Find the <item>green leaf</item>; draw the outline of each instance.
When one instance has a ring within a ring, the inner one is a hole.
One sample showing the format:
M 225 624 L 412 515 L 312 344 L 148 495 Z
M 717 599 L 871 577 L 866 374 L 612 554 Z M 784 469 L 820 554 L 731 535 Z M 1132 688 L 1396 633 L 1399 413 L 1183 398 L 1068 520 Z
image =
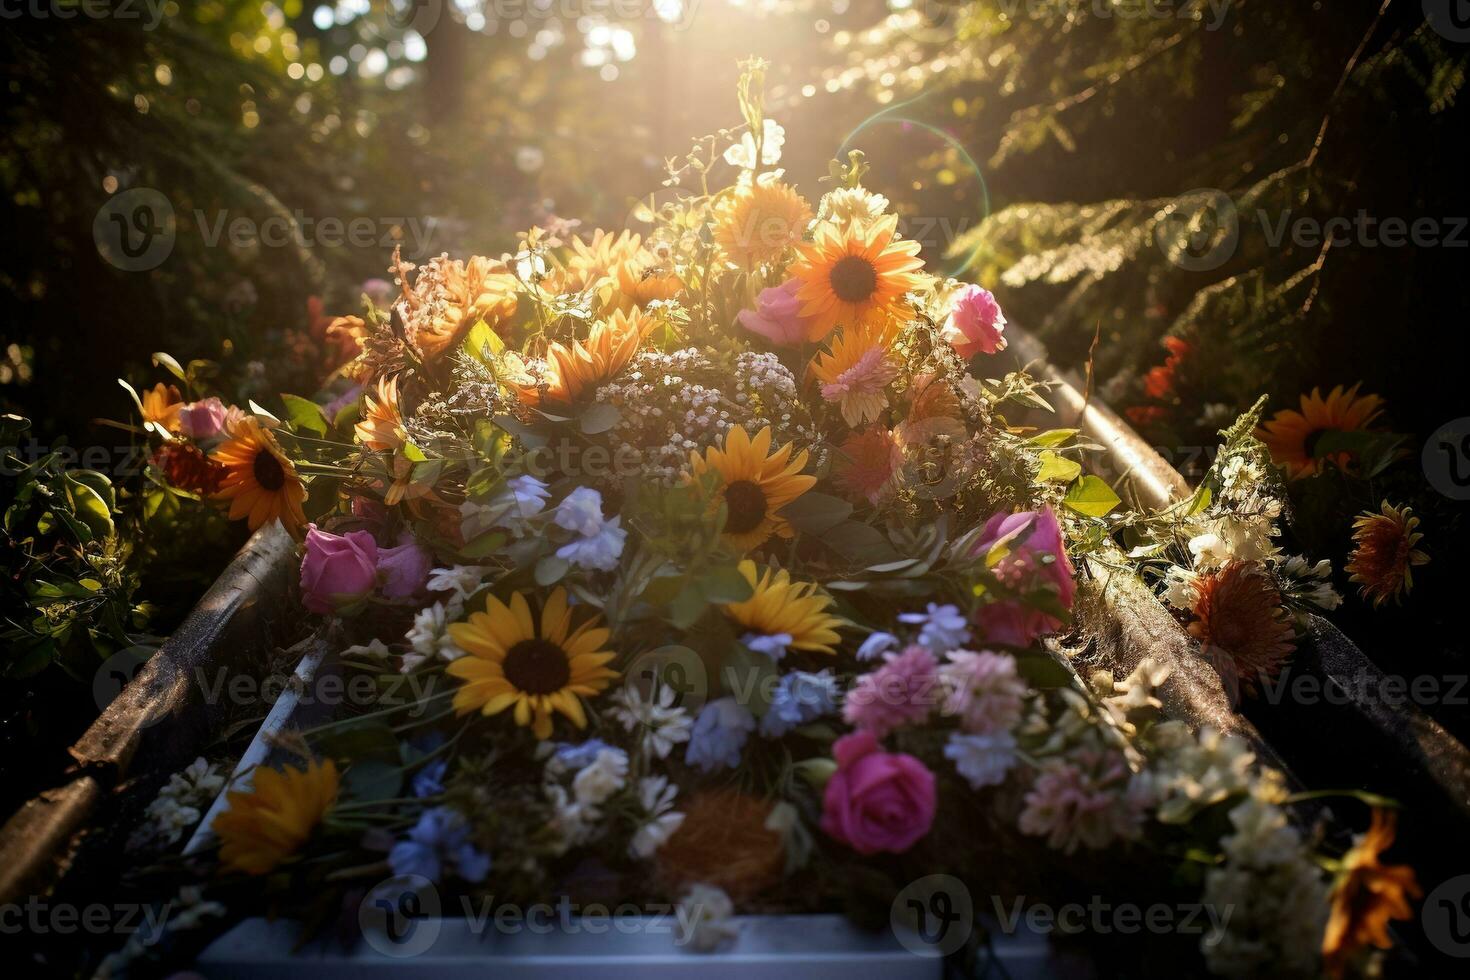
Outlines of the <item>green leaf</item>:
M 1054 448 L 1066 443 L 1081 430 L 1074 428 L 1064 428 L 1062 429 L 1054 429 L 1042 432 L 1032 437 L 1029 441 L 1034 445 L 1045 448 Z
M 819 535 L 845 521 L 853 511 L 851 504 L 840 498 L 816 492 L 806 492 L 778 512 L 794 528 L 805 533 Z
M 1069 489 L 1063 501 L 1063 505 L 1077 513 L 1092 517 L 1103 517 L 1111 511 L 1121 502 L 1106 481 L 1095 475 L 1089 475 L 1084 477 Z
M 749 600 L 755 592 L 748 581 L 735 566 L 722 566 L 706 570 L 699 578 L 699 586 L 708 602 L 722 604 L 741 602 Z
M 77 517 L 86 524 L 96 538 L 103 538 L 112 534 L 114 529 L 111 509 L 106 502 L 92 487 L 77 480 L 69 472 L 65 476 L 72 501 L 73 511 Z
M 580 417 L 580 427 L 583 432 L 590 435 L 601 433 L 610 429 L 616 425 L 620 418 L 620 412 L 617 406 L 607 403 L 595 403 L 587 408 Z
M 1070 483 L 1081 475 L 1082 469 L 1079 463 L 1061 456 L 1050 450 L 1044 450 L 1039 455 L 1041 464 L 1037 477 L 1038 481 L 1043 482 Z
M 1017 656 L 1016 663 L 1019 674 L 1033 687 L 1041 689 L 1052 689 L 1068 687 L 1073 683 L 1074 675 L 1070 669 L 1051 656 L 1043 654 L 1030 655 L 1022 654 Z
M 324 437 L 330 427 L 322 406 L 311 400 L 291 394 L 282 394 L 281 397 L 287 413 L 287 423 L 293 431 L 305 431 Z
M 562 579 L 570 569 L 570 563 L 566 560 L 553 555 L 548 555 L 541 558 L 537 563 L 534 574 L 537 584 L 543 587 L 549 587 Z
M 484 320 L 478 320 L 466 336 L 463 347 L 465 354 L 480 363 L 488 365 L 489 361 L 486 356 L 487 349 L 492 357 L 502 355 L 506 348 L 504 341 Z
M 163 366 L 178 379 L 187 383 L 189 378 L 183 368 L 175 358 L 165 352 L 155 352 L 151 354 L 152 363 L 156 366 Z
M 669 605 L 669 616 L 672 623 L 681 629 L 689 629 L 703 615 L 708 603 L 701 588 L 694 582 L 688 582 L 685 586 Z

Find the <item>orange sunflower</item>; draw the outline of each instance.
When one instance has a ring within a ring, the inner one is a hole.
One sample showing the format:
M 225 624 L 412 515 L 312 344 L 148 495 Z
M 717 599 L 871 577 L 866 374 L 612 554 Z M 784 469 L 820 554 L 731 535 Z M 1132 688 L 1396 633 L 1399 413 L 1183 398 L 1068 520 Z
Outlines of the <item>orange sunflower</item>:
M 791 265 L 790 274 L 800 282 L 796 297 L 803 303 L 799 315 L 812 318 L 808 341 L 823 340 L 839 323 L 851 326 L 907 315 L 910 311 L 903 294 L 920 287 L 924 282 L 919 243 L 896 238 L 896 216 L 887 215 L 868 225 L 853 223 L 841 228 L 831 224 L 819 225 L 814 242 L 798 246 L 799 258 Z
M 1204 652 L 1227 678 L 1232 676 L 1246 692 L 1254 693 L 1262 683 L 1276 678 L 1295 649 L 1295 635 L 1277 587 L 1258 562 L 1231 560 L 1216 571 L 1199 575 L 1193 584 L 1192 620 L 1187 631 L 1199 641 Z
M 807 202 L 790 186 L 779 181 L 766 179 L 753 181 L 721 199 L 713 210 L 714 238 L 721 247 L 727 260 L 748 269 L 755 265 L 776 259 L 791 246 L 798 244 L 813 216 Z
M 1393 946 L 1387 927 L 1392 919 L 1412 919 L 1410 900 L 1423 897 L 1413 869 L 1404 865 L 1383 865 L 1378 858 L 1395 842 L 1396 813 L 1375 807 L 1369 829 L 1343 858 L 1342 869 L 1333 892 L 1331 910 L 1322 945 L 1324 965 L 1329 976 L 1340 976 L 1353 955 L 1371 945 L 1383 950 Z
M 557 588 L 545 602 L 537 622 L 523 593 L 514 592 L 508 605 L 488 595 L 485 611 L 473 613 L 465 623 L 451 624 L 447 629 L 454 642 L 468 653 L 448 665 L 447 673 L 465 683 L 456 691 L 453 706 L 458 715 L 477 711 L 488 717 L 513 707 L 516 725 L 531 727 L 536 739 L 545 740 L 553 733 L 553 711 L 562 714 L 578 728 L 586 728 L 587 718 L 580 698 L 595 696 L 620 675 L 607 665 L 616 655 L 602 648 L 611 634 L 595 613 L 574 629 L 565 589 Z
M 616 311 L 612 316 L 593 325 L 586 341 L 573 341 L 569 347 L 557 341 L 551 344 L 543 364 L 535 371 L 517 358 L 508 358 L 510 370 L 505 380 L 526 404 L 537 405 L 550 402 L 571 404 L 582 394 L 616 376 L 629 364 L 643 340 L 656 324 L 654 318 L 637 310 L 630 312 Z
M 1409 507 L 1397 508 L 1384 499 L 1379 513 L 1365 512 L 1354 520 L 1354 549 L 1345 567 L 1351 581 L 1360 585 L 1360 594 L 1377 608 L 1392 599 L 1397 602 L 1412 589 L 1412 567 L 1429 563 L 1429 556 L 1415 547 L 1424 536 L 1415 530 L 1420 522 Z
M 726 521 L 723 533 L 727 541 L 741 552 L 747 552 L 761 545 L 773 535 L 788 538 L 793 534 L 785 519 L 777 512 L 815 485 L 817 478 L 800 474 L 809 459 L 806 450 L 794 454 L 790 443 L 770 454 L 772 434 L 768 425 L 752 439 L 743 428 L 732 426 L 726 436 L 724 448 L 710 447 L 702 458 L 697 451 L 691 454 L 692 477 L 696 480 L 711 471 L 718 477 L 713 504 L 723 503 L 726 508 Z
M 306 496 L 306 490 L 291 461 L 287 458 L 274 438 L 253 416 L 245 416 L 230 427 L 228 439 L 214 450 L 213 459 L 224 466 L 226 471 L 214 499 L 230 501 L 229 518 L 235 520 L 246 518 L 252 531 L 278 518 L 289 533 L 299 539 L 306 522 L 302 506 Z
M 1349 390 L 1337 385 L 1324 399 L 1317 388 L 1300 399 L 1301 411 L 1281 410 L 1256 431 L 1256 436 L 1267 446 L 1274 461 L 1285 469 L 1289 480 L 1317 474 L 1329 460 L 1339 467 L 1347 466 L 1352 456 L 1345 451 L 1318 458 L 1315 454 L 1317 443 L 1323 434 L 1330 431 L 1353 432 L 1367 429 L 1381 413 L 1384 401 L 1377 395 L 1358 395 L 1359 384 Z
M 220 861 L 225 868 L 253 875 L 267 874 L 296 852 L 306 842 L 336 801 L 340 781 L 334 762 L 329 759 L 320 764 L 312 759 L 304 770 L 289 766 L 281 770 L 260 767 L 253 773 L 253 789 L 248 792 L 232 791 L 227 794 L 228 809 L 214 820 L 213 829 L 220 840 Z
M 364 411 L 362 420 L 355 424 L 354 429 L 359 444 L 371 451 L 389 451 L 398 449 L 405 444 L 406 436 L 400 407 L 397 376 L 379 378 L 376 388 L 376 396 L 369 392 L 364 399 Z

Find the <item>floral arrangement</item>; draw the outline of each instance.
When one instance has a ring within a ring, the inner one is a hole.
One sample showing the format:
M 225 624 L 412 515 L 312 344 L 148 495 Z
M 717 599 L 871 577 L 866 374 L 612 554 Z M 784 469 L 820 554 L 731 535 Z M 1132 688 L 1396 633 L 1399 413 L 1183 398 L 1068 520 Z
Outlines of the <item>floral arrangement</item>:
M 396 882 L 530 903 L 568 894 L 683 900 L 703 910 L 695 948 L 719 948 L 732 910 L 840 910 L 881 922 L 904 883 L 932 872 L 957 876 L 978 893 L 1011 894 L 1021 852 L 1082 882 L 1123 866 L 1156 893 L 1234 910 L 1199 942 L 1207 966 L 1224 975 L 1338 972 L 1360 965 L 1419 891 L 1412 870 L 1378 860 L 1393 839 L 1393 813 L 1377 807 L 1369 834 L 1333 854 L 1293 818 L 1289 788 L 1239 737 L 1163 719 L 1157 692 L 1170 670 L 1147 658 L 1127 678 L 1082 668 L 1065 643 L 1090 566 L 1119 569 L 1151 582 L 1220 671 L 1247 689 L 1272 678 L 1291 655 L 1302 615 L 1337 602 L 1323 567 L 1277 548 L 1281 477 L 1254 433 L 1259 409 L 1226 431 L 1224 449 L 1192 498 L 1161 514 L 1127 512 L 1105 480 L 1082 472 L 1079 433 L 1027 424 L 1048 409 L 1044 385 L 1001 366 L 1007 321 L 987 289 L 930 276 L 882 196 L 865 188 L 862 155 L 836 164 L 814 209 L 777 170 L 783 131 L 764 115 L 758 63 L 741 80 L 742 127 L 705 138 L 669 167 L 668 193 L 639 207 L 649 233 L 579 232 L 572 221 L 529 230 L 511 255 L 393 263 L 396 295 L 367 297 L 363 316 L 335 321 L 351 355 L 316 398 L 285 397 L 280 415 L 147 393 L 140 408 L 164 438 L 155 461 L 170 482 L 219 501 L 253 528 L 278 520 L 303 542 L 301 596 L 345 669 L 374 679 L 386 705 L 278 739 L 298 764 L 256 769 L 213 823 L 212 887 L 321 920 L 347 890 Z M 197 765 L 173 797 L 212 774 Z M 391 699 L 406 674 L 420 696 Z M 157 807 L 172 826 L 181 804 Z

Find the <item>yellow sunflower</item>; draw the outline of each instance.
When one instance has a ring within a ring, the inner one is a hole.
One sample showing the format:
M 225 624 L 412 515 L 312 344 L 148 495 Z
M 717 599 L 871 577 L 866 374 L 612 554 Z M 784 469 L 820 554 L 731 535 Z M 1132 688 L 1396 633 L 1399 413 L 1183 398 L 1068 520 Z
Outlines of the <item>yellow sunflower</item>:
M 834 654 L 839 637 L 836 630 L 844 621 L 826 611 L 833 601 L 831 597 L 819 591 L 816 583 L 792 581 L 787 571 L 768 568 L 758 574 L 756 563 L 745 558 L 737 568 L 755 591 L 749 600 L 724 605 L 724 613 L 747 630 L 764 636 L 785 635 L 792 639 L 784 645 L 791 649 L 830 654 Z
M 747 269 L 777 258 L 788 248 L 799 243 L 813 215 L 808 203 L 790 185 L 774 180 L 758 180 L 737 189 L 718 202 L 713 213 L 714 237 L 728 260 Z
M 1377 608 L 1392 599 L 1398 601 L 1412 590 L 1412 567 L 1429 563 L 1429 556 L 1415 547 L 1424 535 L 1415 531 L 1420 522 L 1409 507 L 1396 508 L 1384 500 L 1379 513 L 1365 512 L 1355 519 L 1353 536 L 1355 547 L 1345 567 L 1351 581 L 1360 585 L 1360 594 Z
M 328 759 L 320 765 L 313 759 L 304 770 L 289 766 L 281 770 L 258 768 L 253 775 L 253 788 L 250 792 L 232 791 L 227 794 L 229 809 L 214 819 L 213 830 L 220 840 L 220 860 L 225 868 L 257 876 L 272 871 L 301 847 L 336 801 L 339 788 L 339 776 L 334 763 Z
M 724 534 L 727 541 L 743 553 L 757 547 L 773 535 L 789 538 L 792 533 L 788 523 L 777 512 L 816 484 L 816 477 L 801 475 L 809 454 L 804 450 L 794 455 L 790 443 L 769 454 L 772 435 L 768 425 L 752 439 L 742 428 L 732 426 L 727 434 L 723 450 L 711 446 L 703 458 L 696 452 L 691 454 L 692 475 L 696 479 L 713 470 L 719 477 L 716 503 L 724 502 L 727 513 Z
M 229 439 L 214 450 L 213 459 L 227 469 L 214 499 L 230 501 L 229 518 L 235 520 L 246 518 L 252 531 L 278 518 L 289 533 L 299 539 L 306 522 L 302 506 L 306 496 L 306 490 L 291 461 L 287 458 L 274 438 L 253 416 L 244 416 L 229 429 Z
M 593 324 L 586 341 L 573 341 L 570 346 L 557 342 L 551 344 L 541 371 L 533 371 L 517 358 L 508 359 L 510 370 L 505 380 L 526 404 L 539 405 L 545 402 L 572 403 L 583 393 L 613 378 L 627 366 L 656 322 L 653 317 L 634 309 L 630 314 L 618 310 L 610 318 Z
M 900 327 L 898 321 L 887 319 L 877 324 L 865 324 L 844 328 L 830 346 L 830 350 L 818 353 L 811 361 L 810 373 L 820 384 L 820 391 L 824 400 L 838 403 L 845 421 L 851 428 L 876 420 L 887 405 L 886 388 L 899 374 L 901 365 L 893 349 Z
M 397 376 L 379 379 L 376 388 L 376 397 L 371 393 L 366 395 L 362 420 L 355 424 L 354 429 L 359 444 L 372 451 L 385 451 L 396 450 L 405 444 L 406 436 L 399 404 Z
M 183 403 L 179 390 L 175 385 L 166 385 L 160 382 L 151 389 L 145 389 L 141 395 L 142 417 L 145 422 L 155 422 L 171 433 L 177 433 L 180 429 L 180 415 Z
M 796 296 L 803 303 L 799 314 L 813 319 L 808 341 L 822 340 L 839 324 L 851 326 L 909 314 L 904 294 L 924 284 L 919 243 L 896 238 L 896 216 L 887 215 L 868 225 L 855 222 L 840 228 L 827 222 L 819 226 L 813 243 L 798 246 L 799 257 L 792 265 L 789 273 L 801 283 Z
M 1369 829 L 1343 858 L 1342 868 L 1333 892 L 1330 917 L 1323 938 L 1322 950 L 1326 972 L 1331 977 L 1341 976 L 1352 957 L 1370 945 L 1384 950 L 1393 946 L 1388 927 L 1392 919 L 1413 919 L 1411 900 L 1423 895 L 1413 868 L 1403 865 L 1384 865 L 1379 858 L 1395 841 L 1395 813 L 1374 807 Z
M 1317 388 L 1300 399 L 1301 411 L 1281 410 L 1258 429 L 1256 435 L 1269 449 L 1272 459 L 1285 469 L 1289 480 L 1317 474 L 1328 460 L 1340 467 L 1346 466 L 1352 457 L 1345 452 L 1314 459 L 1317 442 L 1324 433 L 1331 431 L 1358 431 L 1366 429 L 1382 412 L 1383 400 L 1375 395 L 1357 395 L 1359 385 L 1349 389 L 1337 385 L 1324 400 Z
M 484 612 L 473 613 L 466 623 L 452 624 L 447 628 L 454 642 L 469 654 L 450 663 L 446 672 L 465 682 L 455 695 L 453 707 L 461 715 L 478 710 L 488 717 L 513 706 L 516 725 L 530 725 L 537 739 L 546 740 L 552 733 L 552 711 L 559 712 L 579 728 L 585 728 L 587 719 L 580 697 L 590 697 L 602 691 L 619 673 L 606 666 L 616 655 L 602 648 L 610 634 L 595 614 L 573 630 L 565 590 L 557 587 L 542 608 L 538 625 L 523 594 L 513 593 L 508 606 L 490 595 Z

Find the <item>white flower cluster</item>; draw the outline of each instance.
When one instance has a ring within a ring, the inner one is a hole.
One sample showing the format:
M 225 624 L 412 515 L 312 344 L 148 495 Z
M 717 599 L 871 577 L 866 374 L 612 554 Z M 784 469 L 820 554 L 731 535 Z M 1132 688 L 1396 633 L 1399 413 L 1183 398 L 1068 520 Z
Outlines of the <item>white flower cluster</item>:
M 1156 788 L 1163 799 L 1156 815 L 1163 823 L 1185 823 L 1205 807 L 1249 790 L 1255 782 L 1254 764 L 1255 756 L 1244 739 L 1205 725 L 1196 737 L 1183 722 L 1167 721 L 1155 726 L 1148 732 L 1159 753 L 1154 770 Z
M 139 848 L 155 844 L 171 845 L 177 842 L 185 831 L 197 824 L 202 817 L 202 808 L 211 803 L 223 788 L 225 781 L 214 766 L 201 757 L 179 772 L 171 775 L 168 782 L 146 809 L 144 822 L 138 827 L 129 843 L 130 848 Z
M 557 853 L 563 853 L 571 847 L 589 843 L 601 835 L 602 807 L 612 796 L 626 786 L 629 761 L 626 753 L 614 747 L 602 746 L 595 749 L 587 761 L 560 751 L 552 755 L 545 765 L 543 790 L 554 811 L 552 826 L 558 840 Z

